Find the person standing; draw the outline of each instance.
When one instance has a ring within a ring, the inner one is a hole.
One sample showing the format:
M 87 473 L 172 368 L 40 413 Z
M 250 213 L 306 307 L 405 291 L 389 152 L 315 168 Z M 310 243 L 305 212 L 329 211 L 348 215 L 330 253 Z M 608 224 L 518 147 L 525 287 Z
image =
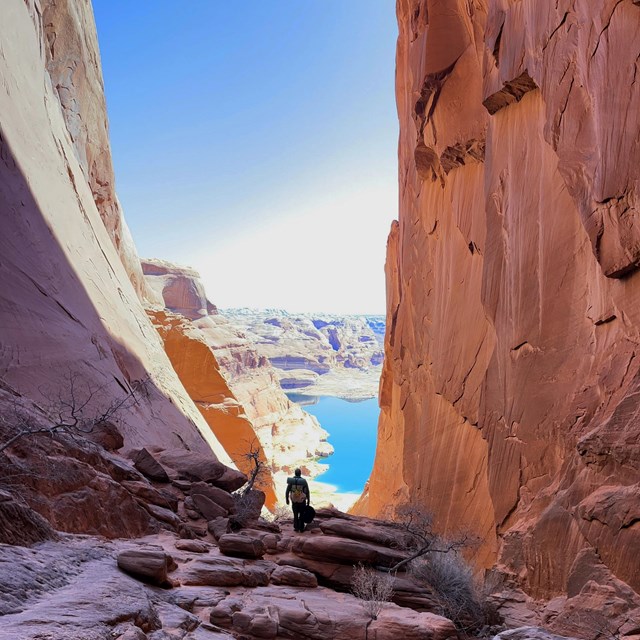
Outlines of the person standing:
M 310 501 L 310 493 L 307 480 L 301 477 L 301 470 L 296 467 L 294 477 L 288 478 L 285 496 L 287 506 L 291 502 L 294 520 L 294 530 L 301 533 L 304 531 L 305 523 L 303 518 L 304 512 Z

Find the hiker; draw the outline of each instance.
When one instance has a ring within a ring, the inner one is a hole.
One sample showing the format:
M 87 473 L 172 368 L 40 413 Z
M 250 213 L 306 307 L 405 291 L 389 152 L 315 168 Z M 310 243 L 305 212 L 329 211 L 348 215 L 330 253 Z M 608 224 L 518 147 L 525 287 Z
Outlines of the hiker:
M 306 508 L 310 502 L 310 494 L 307 480 L 301 477 L 301 470 L 296 468 L 294 477 L 287 479 L 287 486 L 285 496 L 287 506 L 291 500 L 294 522 L 294 530 L 301 533 L 304 531 L 305 525 L 303 517 Z

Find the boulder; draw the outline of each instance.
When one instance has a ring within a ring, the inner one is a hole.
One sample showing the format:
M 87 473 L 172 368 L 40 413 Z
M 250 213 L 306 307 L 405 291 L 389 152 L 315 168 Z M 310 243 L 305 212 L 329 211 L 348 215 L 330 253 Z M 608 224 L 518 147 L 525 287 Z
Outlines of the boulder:
M 218 541 L 221 536 L 225 534 L 230 532 L 230 523 L 228 518 L 218 517 L 208 523 L 208 531 L 212 534 L 214 538 Z
M 378 526 L 368 523 L 367 521 L 363 524 L 357 521 L 335 518 L 320 522 L 320 528 L 324 534 L 338 536 L 356 540 L 360 540 L 380 545 L 394 548 L 398 546 L 398 541 L 403 536 L 401 532 L 394 530 L 390 527 Z
M 100 452 L 100 458 L 102 463 L 104 463 L 106 472 L 115 480 L 119 482 L 127 481 L 147 483 L 147 479 L 135 467 L 131 462 L 122 458 L 118 455 L 105 450 Z
M 191 481 L 180 479 L 172 479 L 172 485 L 184 493 L 188 493 L 190 490 L 193 483 Z
M 154 504 L 143 503 L 143 507 L 155 518 L 160 521 L 170 525 L 173 527 L 179 527 L 182 522 L 179 516 L 172 511 Z
M 306 570 L 316 575 L 319 583 L 323 586 L 342 592 L 351 592 L 352 586 L 353 570 L 353 566 L 348 565 L 325 562 L 299 557 L 292 554 L 286 554 L 278 558 L 277 564 L 281 566 L 288 566 Z
M 221 552 L 226 555 L 238 557 L 258 559 L 263 557 L 266 551 L 265 545 L 260 538 L 239 534 L 230 533 L 219 536 L 218 543 Z
M 169 602 L 159 602 L 157 606 L 157 610 L 160 621 L 162 625 L 162 630 L 176 634 L 181 638 L 185 631 L 193 631 L 199 626 L 200 620 L 196 616 L 177 605 Z M 169 635 L 170 639 L 174 640 L 175 635 Z
M 169 482 L 170 478 L 167 472 L 154 455 L 145 448 L 142 448 L 132 454 L 132 458 L 135 468 L 147 478 L 160 482 Z
M 124 445 L 124 440 L 120 431 L 116 425 L 109 421 L 103 421 L 94 425 L 90 433 L 86 434 L 87 439 L 101 446 L 108 451 L 115 451 L 121 449 Z
M 207 520 L 212 520 L 219 517 L 223 517 L 227 515 L 228 511 L 204 495 L 198 494 L 190 496 L 196 510 Z
M 441 616 L 430 613 L 423 613 L 409 610 L 390 604 L 385 606 L 372 623 L 369 629 L 370 636 L 379 640 L 395 640 L 400 637 L 404 640 L 458 640 L 459 636 L 456 627 L 452 621 Z
M 252 528 L 242 530 L 242 535 L 247 535 L 261 540 L 265 544 L 266 553 L 274 554 L 280 552 L 286 552 L 288 549 L 288 539 L 283 545 L 283 537 L 279 534 Z
M 204 482 L 192 483 L 190 487 L 190 496 L 203 495 L 222 507 L 228 511 L 231 511 L 234 507 L 234 499 L 230 493 L 216 486 L 213 486 Z
M 211 545 L 203 541 L 195 540 L 177 540 L 174 544 L 175 548 L 180 550 L 187 551 L 195 553 L 208 553 L 211 548 Z
M 124 572 L 144 581 L 161 586 L 166 586 L 168 583 L 168 573 L 171 567 L 174 566 L 173 559 L 162 550 L 133 549 L 123 551 L 117 555 L 117 566 Z
M 158 506 L 176 511 L 178 506 L 178 499 L 167 491 L 159 491 L 146 482 L 138 481 L 124 480 L 121 483 L 130 493 L 148 503 L 154 504 Z
M 288 566 L 277 566 L 271 574 L 271 583 L 277 585 L 283 585 L 310 588 L 314 588 L 318 586 L 318 580 L 314 574 L 304 569 Z
M 176 472 L 178 477 L 186 480 L 207 482 L 227 491 L 236 491 L 248 481 L 246 475 L 225 465 L 211 457 L 199 453 L 183 450 L 166 450 L 158 453 L 157 455 L 160 462 Z
M 402 607 L 406 607 L 417 611 L 432 612 L 438 612 L 441 608 L 439 602 L 430 589 L 416 584 L 405 578 L 395 577 L 393 584 L 393 590 L 392 601 Z
M 270 575 L 275 567 L 273 563 L 261 561 L 246 563 L 243 560 L 212 556 L 201 556 L 184 566 L 180 581 L 185 585 L 227 587 L 241 586 L 249 587 L 267 586 Z
M 298 555 L 327 562 L 339 563 L 352 565 L 360 562 L 373 565 L 392 566 L 407 556 L 403 553 L 369 543 L 332 536 L 322 535 L 324 536 L 302 536 L 295 539 L 292 545 L 292 551 Z

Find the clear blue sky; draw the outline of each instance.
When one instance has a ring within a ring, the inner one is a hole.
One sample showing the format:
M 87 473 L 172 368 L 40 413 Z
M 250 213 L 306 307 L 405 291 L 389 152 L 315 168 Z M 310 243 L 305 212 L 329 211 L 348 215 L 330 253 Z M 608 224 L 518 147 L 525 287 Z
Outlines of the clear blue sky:
M 397 35 L 394 0 L 213 0 L 167 1 L 93 0 L 102 60 L 118 193 L 140 254 L 190 265 L 201 271 L 210 300 L 220 306 L 282 307 L 293 311 L 384 312 L 384 249 L 390 221 L 397 216 L 397 122 L 394 93 L 395 42 Z

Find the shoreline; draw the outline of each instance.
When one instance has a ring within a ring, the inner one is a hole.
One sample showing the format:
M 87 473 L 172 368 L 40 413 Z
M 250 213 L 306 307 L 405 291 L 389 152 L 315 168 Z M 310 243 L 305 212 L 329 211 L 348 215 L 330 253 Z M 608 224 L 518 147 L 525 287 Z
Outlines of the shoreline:
M 310 478 L 309 483 L 312 497 L 311 504 L 315 508 L 332 506 L 345 513 L 350 509 L 361 496 L 361 493 L 340 492 L 337 486 L 311 479 Z

